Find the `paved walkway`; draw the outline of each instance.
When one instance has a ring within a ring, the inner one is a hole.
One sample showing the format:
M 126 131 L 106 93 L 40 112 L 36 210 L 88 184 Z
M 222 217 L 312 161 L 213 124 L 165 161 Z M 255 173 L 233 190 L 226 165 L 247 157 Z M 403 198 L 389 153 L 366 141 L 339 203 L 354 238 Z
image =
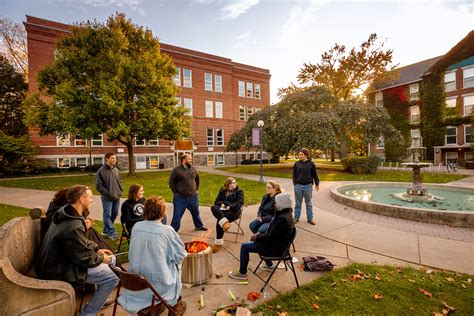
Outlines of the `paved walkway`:
M 324 255 L 340 267 L 353 262 L 424 266 L 474 274 L 474 229 L 458 228 L 408 221 L 364 212 L 334 202 L 330 196 L 330 189 L 342 182 L 322 182 L 319 192 L 314 193 L 315 215 L 316 225 L 312 226 L 304 220 L 304 213 L 301 222 L 297 224 L 298 232 L 295 243 L 296 249 L 295 256 L 300 259 L 307 255 Z M 183 290 L 182 295 L 188 303 L 188 314 L 193 315 L 209 315 L 213 309 L 220 305 L 232 303 L 228 293 L 229 289 L 235 296 L 244 297 L 251 291 L 258 291 L 269 273 L 260 271 L 255 274 L 249 272 L 249 285 L 240 285 L 226 276 L 229 271 L 238 267 L 239 263 L 240 242 L 247 241 L 251 234 L 247 225 L 256 215 L 257 205 L 245 207 L 242 219 L 242 226 L 245 231 L 245 236 L 238 236 L 238 242 L 234 244 L 235 235 L 226 234 L 224 250 L 213 256 L 214 272 L 224 274 L 223 278 L 212 278 L 205 286 L 205 308 L 199 311 L 197 303 L 202 290 L 198 286 Z M 0 192 L 0 203 L 26 207 L 47 206 L 54 192 L 1 187 Z M 183 218 L 180 235 L 184 242 L 194 239 L 204 239 L 211 243 L 214 237 L 215 221 L 208 207 L 201 207 L 201 214 L 203 221 L 210 229 L 205 235 L 194 231 L 190 215 L 188 211 Z M 276 273 L 267 289 L 271 298 L 277 293 L 294 289 L 295 285 L 292 273 L 281 270 Z M 208 167 L 199 167 L 200 171 L 249 179 L 258 180 L 259 176 L 226 172 Z M 307 283 L 324 274 L 298 270 L 297 274 L 300 284 Z M 94 196 L 91 212 L 91 217 L 101 219 L 101 205 L 99 196 Z M 474 188 L 474 177 L 469 177 L 449 185 Z M 272 178 L 281 183 L 286 192 L 293 193 L 291 179 Z M 251 255 L 250 267 L 258 264 L 257 256 Z M 111 314 L 111 308 L 104 310 L 106 316 Z M 168 213 L 172 214 L 172 205 L 168 204 Z M 118 315 L 126 315 L 120 311 Z

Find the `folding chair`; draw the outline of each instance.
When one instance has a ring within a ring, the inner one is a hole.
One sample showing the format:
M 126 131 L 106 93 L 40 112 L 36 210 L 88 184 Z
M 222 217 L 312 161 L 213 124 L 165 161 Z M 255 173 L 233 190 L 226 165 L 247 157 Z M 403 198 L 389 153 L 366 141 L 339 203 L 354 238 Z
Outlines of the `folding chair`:
M 242 234 L 243 237 L 245 235 L 243 229 L 241 227 L 241 221 L 244 208 L 243 205 L 241 209 L 241 214 L 239 218 L 231 223 L 235 223 L 237 226 L 237 232 L 227 231 L 227 233 L 234 234 L 235 234 L 235 241 L 233 242 L 237 242 L 238 236 L 239 234 Z
M 273 270 L 263 286 L 259 292 L 263 292 L 265 287 L 266 287 L 273 275 L 277 269 L 281 261 L 285 264 L 285 270 L 288 271 L 288 267 L 292 271 L 296 282 L 297 288 L 299 288 L 299 284 L 297 278 L 290 251 L 292 244 L 294 248 L 293 242 L 296 236 L 296 228 L 294 228 L 291 237 L 291 239 L 286 249 L 280 257 L 276 257 L 266 256 L 259 254 L 261 260 L 253 272 L 256 273 L 261 264 L 264 260 L 279 261 L 273 265 Z
M 117 253 L 120 253 L 120 248 L 122 244 L 122 241 L 124 238 L 127 239 L 128 244 L 130 245 L 130 235 L 126 228 L 124 224 L 122 222 L 122 232 L 120 238 L 119 244 L 118 246 Z
M 120 292 L 121 286 L 130 291 L 139 291 L 147 289 L 151 290 L 153 294 L 150 306 L 138 311 L 137 315 L 157 315 L 162 312 L 166 309 L 168 309 L 171 315 L 181 315 L 182 313 L 178 313 L 176 309 L 167 303 L 159 294 L 153 286 L 141 275 L 125 271 L 111 264 L 108 265 L 114 273 L 119 277 L 120 281 L 117 289 L 113 311 L 113 316 L 117 315 L 116 314 L 116 310 L 118 303 L 118 299 Z M 161 302 L 158 304 L 154 304 L 157 300 Z

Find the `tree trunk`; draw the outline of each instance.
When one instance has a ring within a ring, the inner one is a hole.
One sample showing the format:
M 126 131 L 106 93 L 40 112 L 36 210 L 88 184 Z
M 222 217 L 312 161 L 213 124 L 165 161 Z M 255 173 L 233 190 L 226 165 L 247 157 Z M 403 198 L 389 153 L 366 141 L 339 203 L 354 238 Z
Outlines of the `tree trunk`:
M 335 149 L 333 148 L 331 148 L 331 162 L 335 162 Z
M 136 174 L 136 169 L 134 155 L 133 148 L 133 144 L 130 142 L 126 144 L 128 152 L 128 156 L 129 168 L 128 176 L 135 176 Z
M 338 158 L 342 159 L 346 157 L 347 155 L 347 148 L 344 142 L 341 142 L 340 145 L 340 157 Z

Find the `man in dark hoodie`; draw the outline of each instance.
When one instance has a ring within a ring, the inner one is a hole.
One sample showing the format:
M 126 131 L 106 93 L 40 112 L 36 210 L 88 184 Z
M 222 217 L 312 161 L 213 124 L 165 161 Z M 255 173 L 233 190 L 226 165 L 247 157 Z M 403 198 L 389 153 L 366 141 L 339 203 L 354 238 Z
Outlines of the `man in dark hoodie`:
M 89 301 L 79 313 L 79 315 L 95 315 L 102 307 L 110 294 L 119 282 L 118 278 L 108 266 L 109 263 L 115 263 L 115 258 L 109 249 L 99 249 L 96 243 L 86 239 L 86 224 L 83 214 L 88 211 L 88 207 L 92 202 L 92 192 L 87 186 L 75 185 L 68 189 L 66 197 L 69 204 L 62 207 L 53 215 L 53 219 L 40 248 L 35 269 L 38 276 L 43 279 L 64 281 L 73 284 L 81 284 L 88 283 L 96 285 L 96 290 Z
M 247 280 L 247 269 L 249 261 L 249 253 L 258 253 L 267 256 L 281 256 L 288 247 L 292 240 L 291 239 L 295 228 L 292 215 L 292 203 L 290 195 L 286 193 L 281 193 L 275 196 L 276 213 L 267 230 L 264 234 L 260 233 L 252 235 L 250 239 L 252 241 L 241 244 L 240 259 L 240 268 L 230 272 L 228 277 L 239 280 Z M 266 271 L 273 271 L 274 267 L 272 261 L 266 261 L 266 265 L 261 265 L 260 268 Z
M 319 179 L 317 174 L 316 167 L 309 156 L 309 150 L 303 147 L 298 153 L 299 160 L 294 164 L 292 177 L 294 186 L 295 202 L 295 210 L 294 219 L 295 223 L 298 223 L 300 218 L 303 198 L 304 198 L 306 205 L 306 211 L 308 223 L 315 225 L 313 218 L 312 203 L 313 183 L 317 192 L 319 189 Z

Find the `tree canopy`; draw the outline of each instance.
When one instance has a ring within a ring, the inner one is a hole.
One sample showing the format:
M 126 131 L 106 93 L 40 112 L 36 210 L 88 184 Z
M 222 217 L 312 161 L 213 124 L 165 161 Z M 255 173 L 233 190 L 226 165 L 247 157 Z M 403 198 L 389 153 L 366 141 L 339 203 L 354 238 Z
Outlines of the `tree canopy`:
M 179 90 L 170 79 L 175 72 L 175 68 L 170 57 L 160 52 L 159 42 L 150 31 L 134 24 L 122 14 L 117 13 L 104 24 L 95 21 L 78 24 L 72 28 L 72 35 L 61 38 L 57 44 L 54 62 L 40 71 L 38 79 L 40 93 L 31 96 L 25 103 L 27 110 L 29 123 L 40 128 L 40 134 L 55 133 L 62 135 L 69 133 L 86 138 L 90 138 L 104 132 L 110 140 L 116 140 L 127 146 L 129 161 L 129 175 L 135 174 L 135 163 L 133 151 L 136 140 L 149 139 L 177 139 L 190 134 L 191 117 L 187 116 L 184 107 L 177 105 L 176 95 Z
M 16 23 L 5 17 L 0 17 L 0 52 L 17 71 L 26 77 L 28 68 L 26 38 L 26 33 L 23 25 Z

